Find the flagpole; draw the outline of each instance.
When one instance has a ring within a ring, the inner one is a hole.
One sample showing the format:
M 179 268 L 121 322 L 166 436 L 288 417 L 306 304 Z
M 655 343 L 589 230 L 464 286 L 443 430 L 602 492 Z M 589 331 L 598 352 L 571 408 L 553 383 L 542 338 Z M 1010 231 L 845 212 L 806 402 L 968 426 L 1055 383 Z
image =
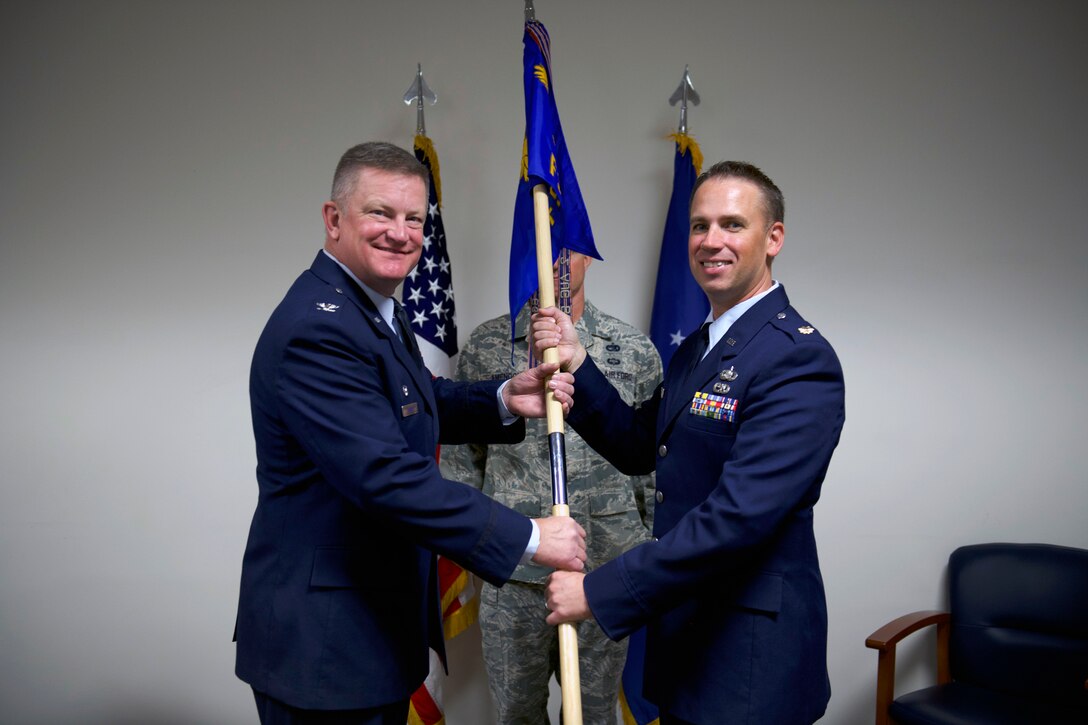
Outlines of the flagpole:
M 577 631 L 572 623 L 558 624 L 562 705 L 562 718 L 564 725 L 582 725 L 581 695 Z M 545 184 L 538 184 L 533 189 L 539 303 L 542 308 L 555 306 L 555 302 L 548 188 Z M 553 501 L 552 516 L 570 516 L 567 496 L 563 406 L 549 390 L 546 394 L 546 408 L 551 464 Z M 550 347 L 543 351 L 543 361 L 554 363 L 559 361 L 558 348 Z

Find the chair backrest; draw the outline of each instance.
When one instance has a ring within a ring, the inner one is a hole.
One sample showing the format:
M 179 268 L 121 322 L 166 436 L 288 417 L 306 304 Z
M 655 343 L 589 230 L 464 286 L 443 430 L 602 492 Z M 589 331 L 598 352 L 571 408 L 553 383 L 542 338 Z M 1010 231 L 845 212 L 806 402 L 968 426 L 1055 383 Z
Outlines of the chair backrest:
M 1088 708 L 1088 550 L 1043 544 L 992 543 L 961 547 L 952 553 L 949 563 L 950 608 L 952 617 L 950 649 L 952 680 L 966 682 L 1015 695 Z

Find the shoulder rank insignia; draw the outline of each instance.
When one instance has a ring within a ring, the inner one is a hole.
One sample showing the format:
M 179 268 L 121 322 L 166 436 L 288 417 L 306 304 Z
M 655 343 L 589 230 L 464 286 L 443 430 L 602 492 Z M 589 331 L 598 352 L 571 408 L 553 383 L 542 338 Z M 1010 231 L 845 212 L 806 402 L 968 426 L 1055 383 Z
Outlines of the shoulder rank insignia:
M 805 335 L 811 335 L 816 329 L 809 325 L 806 325 L 798 328 L 798 332 Z
M 324 302 L 320 302 L 316 304 L 317 309 L 322 311 L 329 312 L 334 312 L 339 309 L 340 305 Z

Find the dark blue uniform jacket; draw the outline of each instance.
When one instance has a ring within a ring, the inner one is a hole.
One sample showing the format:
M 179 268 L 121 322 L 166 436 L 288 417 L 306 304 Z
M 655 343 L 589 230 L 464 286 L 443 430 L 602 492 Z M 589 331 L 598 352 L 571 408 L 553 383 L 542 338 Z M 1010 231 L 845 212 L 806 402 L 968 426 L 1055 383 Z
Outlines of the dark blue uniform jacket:
M 778 287 L 744 313 L 691 373 L 696 336 L 688 337 L 671 360 L 664 382 L 653 398 L 636 408 L 625 405 L 590 359 L 576 373 L 576 403 L 568 420 L 586 441 L 626 474 L 642 474 L 656 469 L 658 493 L 653 540 L 588 573 L 584 586 L 593 614 L 609 637 L 619 639 L 648 623 L 644 694 L 670 713 L 695 723 L 766 724 L 811 723 L 823 714 L 830 695 L 826 664 L 827 611 L 813 528 L 813 511 L 844 421 L 844 380 L 839 362 L 830 344 L 791 307 L 783 287 Z
M 408 698 L 428 673 L 428 646 L 444 653 L 434 552 L 447 556 L 497 585 L 511 574 L 529 539 L 531 523 L 468 486 L 442 479 L 434 459 L 437 443 L 510 442 L 524 437 L 524 423 L 502 427 L 495 397 L 499 382 L 466 384 L 434 378 L 414 361 L 355 282 L 327 256 L 319 252 L 311 268 L 300 276 L 270 318 L 257 344 L 251 368 L 250 393 L 257 457 L 258 500 L 243 561 L 237 628 L 236 674 L 258 690 L 293 706 L 310 709 L 346 709 L 371 707 Z

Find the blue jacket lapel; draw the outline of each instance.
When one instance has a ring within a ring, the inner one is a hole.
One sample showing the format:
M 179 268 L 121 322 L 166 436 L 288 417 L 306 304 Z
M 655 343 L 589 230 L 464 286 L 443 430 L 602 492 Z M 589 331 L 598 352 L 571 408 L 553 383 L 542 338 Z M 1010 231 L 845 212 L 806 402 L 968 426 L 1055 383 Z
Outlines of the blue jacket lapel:
M 685 375 L 695 348 L 693 336 L 686 339 L 671 361 L 666 380 L 666 393 L 665 414 L 661 428 L 662 433 L 671 427 L 681 412 L 689 408 L 694 393 L 707 385 L 729 366 L 728 361 L 735 358 L 772 317 L 790 305 L 784 286 L 780 286 L 762 299 L 740 317 L 689 374 Z
M 322 251 L 319 251 L 311 267 L 311 271 L 321 279 L 334 287 L 358 307 L 374 332 L 379 338 L 387 340 L 395 358 L 409 373 L 437 424 L 437 407 L 434 395 L 429 371 L 416 363 L 405 345 L 385 322 L 369 297 L 337 264 Z

